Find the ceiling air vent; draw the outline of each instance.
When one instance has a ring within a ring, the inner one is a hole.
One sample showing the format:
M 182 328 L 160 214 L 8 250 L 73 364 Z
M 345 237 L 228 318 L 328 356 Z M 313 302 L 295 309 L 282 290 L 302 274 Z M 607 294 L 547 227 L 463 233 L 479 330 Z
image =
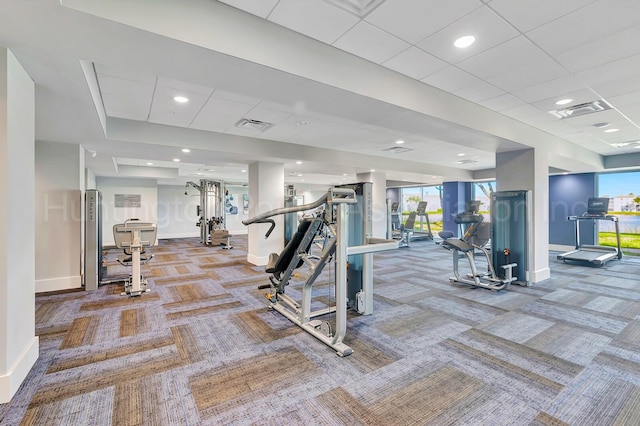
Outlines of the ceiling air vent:
M 382 150 L 382 151 L 391 153 L 396 154 L 407 152 L 413 150 L 411 148 L 396 146 L 392 146 L 394 147 L 387 148 Z
M 462 160 L 456 161 L 456 164 L 470 164 L 477 163 L 477 160 L 465 159 L 466 160 Z
M 328 3 L 336 6 L 361 18 L 363 18 L 367 15 L 380 4 L 385 0 L 323 0 Z
M 273 126 L 273 123 L 262 122 L 262 121 L 243 118 L 236 123 L 235 126 L 236 127 L 243 129 L 253 130 L 263 132 Z
M 584 115 L 611 109 L 611 107 L 606 101 L 602 100 L 591 101 L 593 102 L 584 103 L 572 106 L 559 110 L 552 110 L 548 112 L 560 119 L 565 119 Z

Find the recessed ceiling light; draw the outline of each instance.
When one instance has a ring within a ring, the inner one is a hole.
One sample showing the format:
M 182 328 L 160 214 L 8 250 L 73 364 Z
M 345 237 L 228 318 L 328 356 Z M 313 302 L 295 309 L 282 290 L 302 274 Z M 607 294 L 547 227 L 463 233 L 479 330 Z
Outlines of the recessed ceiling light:
M 176 96 L 173 98 L 175 102 L 181 103 L 185 103 L 189 101 L 189 99 L 183 96 Z
M 246 172 L 246 169 L 242 169 L 241 172 L 244 173 Z
M 407 179 L 402 179 L 403 181 L 407 181 Z
M 457 156 L 463 156 L 466 154 L 464 153 L 458 153 Z
M 376 170 L 375 169 L 371 169 L 370 172 L 375 172 Z
M 469 35 L 468 36 L 464 36 L 459 38 L 454 42 L 454 46 L 460 48 L 466 48 L 470 46 L 474 43 L 476 39 L 475 36 Z
M 297 174 L 298 177 L 302 177 L 303 175 L 300 173 Z
M 178 158 L 174 158 L 173 161 L 176 162 L 180 162 L 180 159 Z
M 303 161 L 296 161 L 296 165 L 297 163 L 298 165 L 303 163 L 301 162 Z
M 202 175 L 202 173 L 200 172 L 195 173 L 198 175 Z
M 299 181 L 303 182 L 306 180 L 302 179 Z
M 348 174 L 346 173 L 344 173 L 343 176 L 348 176 Z
M 147 162 L 146 165 L 151 166 L 154 164 L 151 162 Z
M 610 129 L 604 130 L 604 132 L 609 133 L 611 133 L 619 131 L 619 129 L 615 128 Z
M 403 140 L 398 140 L 394 142 L 397 144 L 403 144 L 406 142 Z
M 190 149 L 186 148 L 182 149 L 182 152 L 185 153 L 189 153 L 190 151 Z
M 562 99 L 555 102 L 556 105 L 565 105 L 573 101 L 573 99 L 565 98 L 567 99 Z
M 593 126 L 597 128 L 604 128 L 610 126 L 610 123 L 608 122 L 601 122 L 597 123 L 594 123 Z

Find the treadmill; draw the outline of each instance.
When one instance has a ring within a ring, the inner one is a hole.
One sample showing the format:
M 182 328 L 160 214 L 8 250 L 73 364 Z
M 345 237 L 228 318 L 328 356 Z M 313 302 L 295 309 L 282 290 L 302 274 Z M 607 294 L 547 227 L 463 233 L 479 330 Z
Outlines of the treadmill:
M 612 215 L 607 214 L 608 210 L 609 198 L 589 198 L 586 212 L 579 216 L 569 216 L 568 220 L 575 222 L 576 245 L 574 250 L 558 255 L 556 259 L 564 261 L 572 261 L 590 264 L 596 266 L 602 266 L 608 261 L 616 258 L 621 260 L 622 254 L 620 245 L 619 222 L 617 217 Z M 605 220 L 614 222 L 617 247 L 612 247 L 596 245 L 584 245 L 580 243 L 580 223 L 584 221 L 600 221 Z

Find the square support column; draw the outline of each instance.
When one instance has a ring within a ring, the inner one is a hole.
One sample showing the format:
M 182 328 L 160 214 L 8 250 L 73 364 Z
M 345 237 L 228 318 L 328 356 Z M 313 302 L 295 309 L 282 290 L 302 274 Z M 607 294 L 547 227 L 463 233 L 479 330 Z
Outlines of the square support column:
M 372 237 L 379 238 L 386 238 L 387 228 L 387 217 L 386 194 L 386 174 L 381 172 L 368 172 L 364 173 L 358 173 L 355 179 L 359 182 L 372 182 L 372 215 L 371 222 Z
M 39 342 L 35 332 L 35 197 L 35 168 L 34 164 L 35 116 L 34 83 L 10 51 L 0 47 L 0 171 L 0 258 L 0 404 L 9 402 L 38 358 Z
M 284 206 L 284 164 L 264 162 L 257 162 L 249 165 L 249 218 Z M 272 218 L 276 222 L 276 227 L 268 239 L 264 237 L 270 226 L 269 224 L 253 224 L 248 226 L 248 248 L 247 261 L 255 265 L 264 265 L 268 263 L 269 254 L 274 252 L 279 254 L 284 247 L 284 215 L 279 215 Z
M 548 152 L 538 149 L 525 149 L 525 150 L 496 153 L 496 186 L 498 191 L 519 190 L 532 190 L 532 237 L 531 245 L 532 255 L 531 278 L 533 283 L 542 281 L 550 277 L 549 260 L 549 223 L 548 219 L 549 181 L 548 169 L 549 167 Z

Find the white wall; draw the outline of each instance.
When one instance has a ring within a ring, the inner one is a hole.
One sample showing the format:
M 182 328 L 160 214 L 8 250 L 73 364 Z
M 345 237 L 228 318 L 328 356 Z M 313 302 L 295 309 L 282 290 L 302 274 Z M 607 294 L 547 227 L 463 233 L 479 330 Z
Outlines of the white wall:
M 226 227 L 231 235 L 240 235 L 247 234 L 248 230 L 246 226 L 242 224 L 242 220 L 249 218 L 248 210 L 245 214 L 243 208 L 243 195 L 249 193 L 247 186 L 225 186 L 229 193 L 234 198 L 230 201 L 231 205 L 237 207 L 237 214 L 233 215 L 229 213 L 226 213 Z
M 89 169 L 85 169 L 85 189 L 96 189 L 96 176 L 94 172 Z
M 187 188 L 180 186 L 158 185 L 157 191 L 158 238 L 175 238 L 196 237 L 200 236 L 200 229 L 197 225 L 199 218 L 197 214 L 197 207 L 200 201 L 200 194 L 195 188 L 191 187 Z
M 37 141 L 35 145 L 35 226 L 37 230 L 36 259 L 36 292 L 52 291 L 81 287 L 82 229 L 82 196 L 80 176 L 83 170 L 81 166 L 83 151 L 79 145 L 63 143 Z
M 115 224 L 122 223 L 126 220 L 132 218 L 136 218 L 143 222 L 147 222 L 158 223 L 158 213 L 157 184 L 155 179 L 137 179 L 97 177 L 96 182 L 97 189 L 102 193 L 102 206 L 103 246 L 115 246 L 112 228 Z M 141 196 L 141 206 L 138 208 L 129 207 L 125 208 L 115 208 L 114 197 L 117 194 L 136 194 Z
M 10 51 L 0 47 L 0 171 L 0 257 L 0 403 L 8 403 L 38 358 L 38 338 L 35 334 L 35 252 L 34 199 L 35 195 L 34 162 L 35 117 L 34 84 Z

